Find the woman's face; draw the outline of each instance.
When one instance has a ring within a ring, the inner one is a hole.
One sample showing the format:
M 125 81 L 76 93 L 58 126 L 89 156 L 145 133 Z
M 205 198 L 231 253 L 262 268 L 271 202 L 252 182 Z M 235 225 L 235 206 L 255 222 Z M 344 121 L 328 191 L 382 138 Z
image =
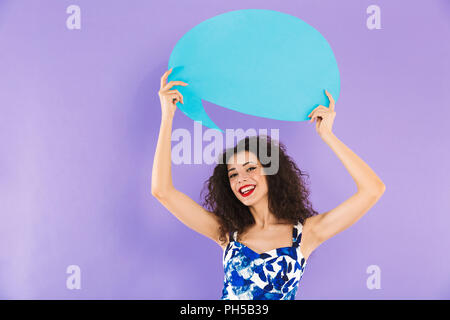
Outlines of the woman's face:
M 256 203 L 268 194 L 268 189 L 266 177 L 263 173 L 263 168 L 257 157 L 251 152 L 243 151 L 232 156 L 227 163 L 228 175 L 230 186 L 236 196 L 241 202 L 247 206 L 250 206 Z

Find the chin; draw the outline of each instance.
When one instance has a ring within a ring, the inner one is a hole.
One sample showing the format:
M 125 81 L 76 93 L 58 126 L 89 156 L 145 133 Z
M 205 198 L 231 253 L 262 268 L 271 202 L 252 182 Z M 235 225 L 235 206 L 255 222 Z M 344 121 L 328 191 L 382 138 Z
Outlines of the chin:
M 244 205 L 249 206 L 250 206 L 257 202 L 257 199 L 241 199 L 241 201 Z

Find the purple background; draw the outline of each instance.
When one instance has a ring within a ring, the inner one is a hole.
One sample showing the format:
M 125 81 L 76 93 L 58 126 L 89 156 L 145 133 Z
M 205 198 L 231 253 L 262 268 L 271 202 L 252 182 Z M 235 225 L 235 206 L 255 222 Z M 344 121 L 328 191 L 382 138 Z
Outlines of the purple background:
M 271 9 L 297 16 L 318 29 L 327 39 L 334 51 L 341 72 L 341 94 L 336 106 L 335 134 L 373 169 L 388 187 L 380 201 L 355 225 L 324 243 L 310 257 L 296 299 L 450 299 L 450 155 L 448 139 L 450 89 L 450 3 L 445 0 L 414 1 L 362 0 L 344 1 L 241 1 L 237 3 L 210 1 L 80 1 L 4 1 L 0 3 L 0 218 L 0 299 L 219 299 L 223 284 L 222 250 L 216 243 L 186 227 L 151 196 L 151 169 L 160 124 L 159 85 L 173 47 L 183 34 L 204 20 L 227 11 L 250 8 Z M 276 121 L 244 115 L 205 102 L 206 111 L 221 128 L 280 128 L 280 138 L 300 167 L 310 175 L 311 199 L 319 213 L 332 209 L 356 191 L 355 183 L 335 154 L 316 134 L 313 123 Z M 198 202 L 204 181 L 212 174 L 213 165 L 172 165 L 175 186 Z M 81 267 L 81 290 L 67 290 L 65 269 L 72 263 Z M 68 30 L 65 25 L 67 7 L 72 4 L 81 6 L 81 30 Z M 381 6 L 381 30 L 368 30 L 366 9 L 371 3 Z M 368 290 L 366 268 L 373 263 L 381 268 L 381 290 Z M 193 129 L 193 122 L 178 109 L 173 128 Z M 295 106 L 295 93 L 290 93 Z

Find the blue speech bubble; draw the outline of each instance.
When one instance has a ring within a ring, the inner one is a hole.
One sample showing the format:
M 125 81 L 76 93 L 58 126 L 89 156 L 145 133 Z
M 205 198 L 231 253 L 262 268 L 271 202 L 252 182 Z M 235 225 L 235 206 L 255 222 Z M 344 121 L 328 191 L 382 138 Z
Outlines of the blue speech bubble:
M 250 115 L 286 121 L 306 121 L 310 112 L 320 104 L 328 107 L 328 99 L 324 91 L 328 90 L 337 102 L 340 90 L 340 78 L 336 60 L 329 44 L 319 31 L 297 17 L 271 10 L 255 9 L 247 9 L 228 12 L 209 19 L 199 24 L 186 33 L 176 44 L 169 59 L 169 69 L 174 68 L 167 81 L 179 80 L 188 83 L 188 86 L 174 86 L 183 96 L 185 104 L 177 103 L 177 107 L 192 120 L 200 122 L 205 126 L 223 132 L 210 118 L 203 108 L 202 100 L 208 101 L 222 107 Z

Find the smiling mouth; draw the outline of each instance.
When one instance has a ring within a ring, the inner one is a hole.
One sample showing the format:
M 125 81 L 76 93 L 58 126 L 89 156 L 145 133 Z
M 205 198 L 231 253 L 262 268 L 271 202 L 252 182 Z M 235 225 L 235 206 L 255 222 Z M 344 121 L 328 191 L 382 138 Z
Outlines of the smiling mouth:
M 240 188 L 239 189 L 239 193 L 244 197 L 246 197 L 252 194 L 256 187 L 256 185 L 246 185 Z

